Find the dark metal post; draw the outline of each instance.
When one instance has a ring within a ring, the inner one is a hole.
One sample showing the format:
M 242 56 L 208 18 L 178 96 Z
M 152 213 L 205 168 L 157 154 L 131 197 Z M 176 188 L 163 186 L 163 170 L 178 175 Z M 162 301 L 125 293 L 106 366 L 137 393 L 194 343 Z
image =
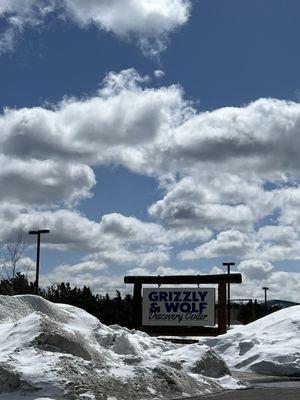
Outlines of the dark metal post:
M 270 288 L 266 287 L 261 288 L 263 289 L 265 293 L 264 292 L 265 296 L 263 297 L 265 297 L 264 301 L 265 303 L 265 311 L 267 311 L 267 290 L 270 290 L 268 289 Z
M 35 291 L 36 295 L 38 295 L 39 287 L 39 278 L 40 260 L 40 237 L 42 233 L 48 233 L 51 231 L 47 230 L 39 230 L 35 231 L 29 231 L 28 233 L 33 235 L 37 235 L 37 244 L 36 263 L 36 276 L 35 287 Z
M 231 323 L 230 308 L 230 285 L 228 282 L 227 287 L 227 323 L 228 327 L 229 327 Z M 235 263 L 233 262 L 223 262 L 223 266 L 227 266 L 227 273 L 230 274 L 230 267 L 235 265 Z
M 38 232 L 37 237 L 37 247 L 36 264 L 36 276 L 35 287 L 35 291 L 36 295 L 38 295 L 39 285 L 39 277 L 40 259 L 40 232 Z

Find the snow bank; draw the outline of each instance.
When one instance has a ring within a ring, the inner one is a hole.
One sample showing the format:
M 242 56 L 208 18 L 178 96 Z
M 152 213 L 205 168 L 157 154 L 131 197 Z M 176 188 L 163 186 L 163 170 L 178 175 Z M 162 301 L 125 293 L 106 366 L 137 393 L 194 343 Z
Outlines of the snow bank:
M 236 327 L 224 335 L 211 339 L 207 339 L 202 342 L 212 347 L 218 354 L 222 356 L 230 367 L 241 370 L 250 370 L 256 373 L 271 375 L 296 376 L 300 376 L 300 306 L 294 306 L 273 313 L 250 324 L 240 327 Z
M 180 346 L 158 340 L 138 331 L 133 331 L 117 326 L 106 326 L 94 317 L 80 309 L 67 305 L 51 303 L 37 296 L 26 295 L 10 297 L 0 295 L 0 394 L 0 400 L 17 399 L 20 393 L 25 394 L 25 399 L 69 399 L 104 400 L 113 399 L 118 400 L 153 399 L 161 397 L 170 398 L 206 394 L 228 388 L 239 388 L 238 382 L 232 378 L 224 361 L 207 346 L 197 344 Z

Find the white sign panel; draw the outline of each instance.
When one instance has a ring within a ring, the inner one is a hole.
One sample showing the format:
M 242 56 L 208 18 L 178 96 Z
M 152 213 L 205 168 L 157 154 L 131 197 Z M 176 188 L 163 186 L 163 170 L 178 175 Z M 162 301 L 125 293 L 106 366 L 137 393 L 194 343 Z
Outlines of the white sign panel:
M 215 288 L 143 288 L 143 306 L 142 325 L 161 326 L 214 326 L 215 304 Z

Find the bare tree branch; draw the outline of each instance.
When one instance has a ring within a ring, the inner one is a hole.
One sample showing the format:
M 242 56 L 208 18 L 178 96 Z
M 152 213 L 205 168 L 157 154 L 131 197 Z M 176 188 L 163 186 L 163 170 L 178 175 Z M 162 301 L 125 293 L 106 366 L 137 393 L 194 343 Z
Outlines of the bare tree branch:
M 23 239 L 22 233 L 19 233 L 15 241 L 8 241 L 5 245 L 5 252 L 4 256 L 1 261 L 3 270 L 6 275 L 6 279 L 11 280 L 11 285 L 10 292 L 13 296 L 14 292 L 14 282 L 16 274 L 17 267 L 17 263 L 19 262 L 22 257 L 27 245 Z M 2 252 L 3 255 L 3 249 Z

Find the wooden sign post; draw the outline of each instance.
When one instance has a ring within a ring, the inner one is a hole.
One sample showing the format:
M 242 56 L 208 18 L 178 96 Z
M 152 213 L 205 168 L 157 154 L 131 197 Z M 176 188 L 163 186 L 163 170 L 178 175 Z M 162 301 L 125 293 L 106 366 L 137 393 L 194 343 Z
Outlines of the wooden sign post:
M 145 332 L 162 335 L 201 335 L 214 336 L 226 333 L 227 331 L 227 303 L 226 292 L 227 284 L 242 283 L 242 278 L 241 274 L 236 273 L 232 274 L 204 275 L 186 275 L 164 276 L 125 276 L 124 283 L 129 284 L 134 284 L 133 297 L 134 314 L 135 318 L 134 323 L 134 328 L 146 331 Z M 192 284 L 198 285 L 203 284 L 218 284 L 218 327 L 188 326 L 155 326 L 148 327 L 142 326 L 142 284 L 157 284 L 155 285 L 169 284 L 173 285 Z

